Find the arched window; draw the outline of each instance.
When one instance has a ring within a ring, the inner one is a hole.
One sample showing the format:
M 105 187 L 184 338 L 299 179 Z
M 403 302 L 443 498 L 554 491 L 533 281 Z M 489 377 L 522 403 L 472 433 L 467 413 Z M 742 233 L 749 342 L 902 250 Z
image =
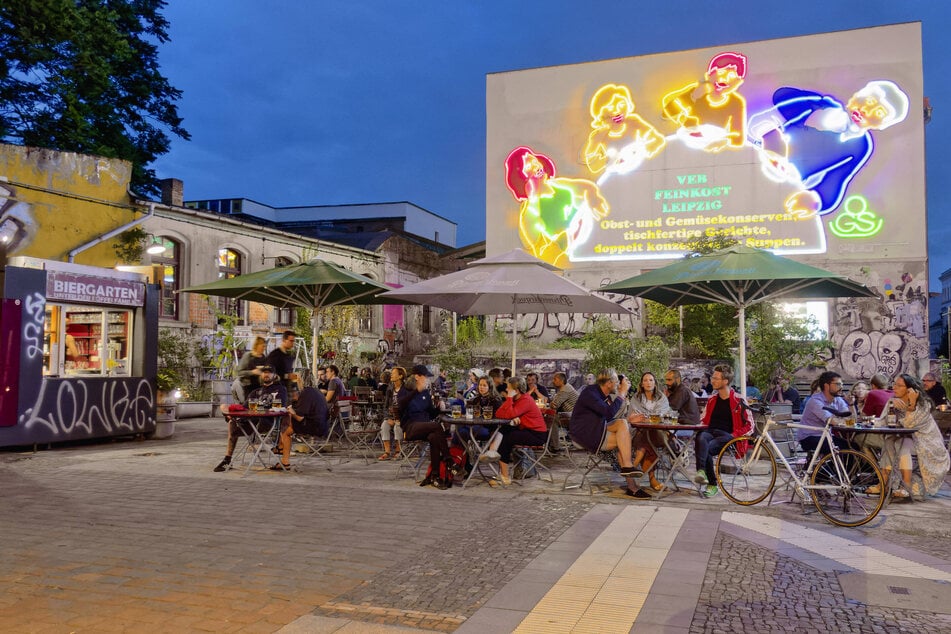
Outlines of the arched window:
M 240 253 L 231 249 L 219 249 L 217 258 L 218 266 L 218 279 L 229 279 L 241 275 L 242 271 L 242 257 Z M 229 315 L 233 315 L 241 319 L 244 317 L 244 301 L 231 298 L 220 297 L 218 300 L 218 308 L 220 312 Z
M 163 271 L 160 306 L 160 318 L 179 320 L 179 297 L 177 292 L 181 285 L 181 243 L 171 238 L 164 236 L 157 236 L 156 240 L 165 250 L 152 256 L 152 263 L 163 267 Z
M 276 308 L 275 325 L 289 328 L 294 326 L 295 322 L 295 310 L 292 306 L 285 308 Z M 292 259 L 285 257 L 277 257 L 275 260 L 275 266 L 278 267 L 288 266 L 293 264 Z

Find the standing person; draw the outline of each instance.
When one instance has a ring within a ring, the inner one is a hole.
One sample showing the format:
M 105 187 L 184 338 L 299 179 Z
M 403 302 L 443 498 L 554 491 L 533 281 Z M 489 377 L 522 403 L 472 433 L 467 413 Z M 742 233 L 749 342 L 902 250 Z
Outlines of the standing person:
M 296 339 L 296 334 L 290 330 L 286 330 L 282 335 L 282 339 L 278 347 L 277 347 L 268 354 L 267 361 L 274 368 L 278 378 L 287 389 L 297 382 L 298 376 L 294 371 L 294 364 L 295 360 L 294 351 L 294 347 Z
M 817 380 L 817 391 L 806 401 L 800 423 L 804 425 L 815 427 L 816 432 L 806 429 L 796 429 L 797 439 L 803 449 L 808 452 L 814 452 L 821 438 L 821 431 L 826 425 L 828 420 L 839 412 L 848 413 L 849 405 L 841 395 L 843 384 L 841 376 L 837 373 L 830 371 L 821 373 Z M 840 449 L 849 449 L 853 448 L 852 444 L 840 437 L 832 436 L 833 443 Z M 822 452 L 827 452 L 829 448 L 824 446 Z
M 512 481 L 509 472 L 512 451 L 515 445 L 542 446 L 547 440 L 547 428 L 543 417 L 534 399 L 528 394 L 526 381 L 517 377 L 509 377 L 506 382 L 508 388 L 506 398 L 495 414 L 497 418 L 511 420 L 516 426 L 508 425 L 499 427 L 500 436 L 493 442 L 498 446 L 493 448 L 499 455 L 500 482 L 504 485 L 510 485 Z
M 250 393 L 247 399 L 263 400 L 267 401 L 266 406 L 270 407 L 274 402 L 279 401 L 281 406 L 287 406 L 287 392 L 283 385 L 277 382 L 274 370 L 271 366 L 266 365 L 261 368 L 260 378 L 261 386 Z M 231 419 L 229 423 L 226 455 L 212 471 L 219 472 L 226 471 L 230 466 L 232 455 L 238 439 L 242 432 L 239 426 L 258 425 L 260 430 L 262 425 L 271 425 L 270 421 L 260 422 L 260 418 L 242 421 L 238 421 Z M 227 417 L 226 405 L 221 405 L 222 411 Z M 245 426 L 246 431 L 251 430 Z
M 744 408 L 745 402 L 731 387 L 734 374 L 732 367 L 726 364 L 715 365 L 710 381 L 715 393 L 707 401 L 701 424 L 708 427 L 697 435 L 695 443 L 697 473 L 694 480 L 697 484 L 708 484 L 703 491 L 704 497 L 713 497 L 719 492 L 715 475 L 714 462 L 720 451 L 731 439 L 749 433 L 753 428 L 753 420 L 750 411 Z
M 281 453 L 281 464 L 272 465 L 271 470 L 280 471 L 288 471 L 292 438 L 294 434 L 299 434 L 323 437 L 327 435 L 327 421 L 329 412 L 325 398 L 315 387 L 300 387 L 299 382 L 291 388 L 289 395 L 291 405 L 287 407 L 290 423 L 284 426 L 279 439 L 278 448 Z
M 538 375 L 534 372 L 530 372 L 526 374 L 525 381 L 527 389 L 526 394 L 537 401 L 542 401 L 547 404 L 549 400 L 549 393 L 546 387 L 538 383 Z
M 876 373 L 870 378 L 871 389 L 867 395 L 865 401 L 862 411 L 863 415 L 881 417 L 885 407 L 889 401 L 894 395 L 893 391 L 887 389 L 888 383 L 887 377 L 881 373 Z
M 938 427 L 931 413 L 931 403 L 921 383 L 911 375 L 901 374 L 894 381 L 894 398 L 889 402 L 899 413 L 899 420 L 902 427 L 915 430 L 911 437 L 887 437 L 882 457 L 883 479 L 887 487 L 893 467 L 897 464 L 904 488 L 892 492 L 893 497 L 907 498 L 910 493 L 917 497 L 937 494 L 951 465 L 951 461 Z M 912 482 L 912 453 L 917 454 L 922 483 Z
M 632 448 L 630 428 L 626 420 L 617 416 L 626 399 L 629 386 L 627 382 L 619 386 L 618 374 L 612 369 L 604 369 L 599 371 L 594 383 L 583 388 L 573 409 L 569 425 L 573 440 L 592 453 L 605 450 L 617 449 L 621 468 L 619 473 L 626 477 L 640 477 L 644 473 L 632 466 Z M 640 500 L 652 499 L 650 494 L 638 488 L 636 490 L 629 487 L 625 494 Z M 603 436 L 604 444 L 600 444 Z
M 425 440 L 429 441 L 430 459 L 430 472 L 420 483 L 420 487 L 432 485 L 442 490 L 452 487 L 451 462 L 448 443 L 445 433 L 441 425 L 433 420 L 440 412 L 438 403 L 433 401 L 429 383 L 432 374 L 424 364 L 414 366 L 412 372 L 415 383 L 414 389 L 402 389 L 398 395 L 398 406 L 405 440 Z M 445 465 L 446 478 L 440 477 L 440 465 Z
M 650 417 L 660 417 L 666 415 L 670 410 L 669 402 L 658 386 L 654 375 L 650 372 L 646 372 L 641 375 L 636 394 L 631 400 L 631 406 L 632 412 L 627 419 L 630 423 L 641 422 L 649 422 Z M 658 458 L 657 454 L 654 450 L 654 446 L 661 444 L 664 440 L 658 435 L 666 432 L 641 429 L 634 437 L 634 451 L 632 462 L 635 467 L 640 467 L 644 472 L 649 474 L 650 485 L 656 491 L 660 491 L 663 487 L 656 479 L 653 470 Z
M 398 403 L 397 396 L 403 388 L 406 376 L 406 370 L 400 366 L 396 366 L 389 371 L 390 381 L 386 389 L 383 405 L 385 416 L 381 429 L 381 436 L 383 444 L 383 453 L 377 458 L 381 461 L 389 460 L 393 455 L 398 457 L 401 452 L 401 442 L 403 433 L 399 418 Z M 396 436 L 396 447 L 395 452 L 391 452 L 391 434 Z
M 245 353 L 241 358 L 236 369 L 236 383 L 233 387 L 232 393 L 236 403 L 246 403 L 246 396 L 261 385 L 260 381 L 261 369 L 268 362 L 265 356 L 266 340 L 259 336 L 254 339 L 251 350 Z
M 934 407 L 940 407 L 948 404 L 947 394 L 945 389 L 934 373 L 928 372 L 922 377 L 921 382 L 926 392 Z

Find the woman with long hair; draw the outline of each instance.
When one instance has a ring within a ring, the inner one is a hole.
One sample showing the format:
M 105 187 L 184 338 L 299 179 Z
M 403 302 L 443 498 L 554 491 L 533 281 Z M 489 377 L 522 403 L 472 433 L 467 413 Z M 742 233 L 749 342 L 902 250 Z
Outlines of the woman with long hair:
M 381 427 L 381 435 L 384 452 L 377 459 L 381 461 L 389 460 L 393 455 L 398 457 L 401 452 L 402 429 L 397 408 L 397 395 L 402 388 L 406 377 L 406 369 L 397 365 L 389 371 L 390 382 L 387 386 L 383 402 L 384 420 Z M 396 447 L 395 452 L 391 452 L 391 438 L 394 434 L 396 439 Z
M 893 498 L 906 498 L 911 494 L 917 497 L 937 494 L 951 465 L 951 460 L 942 439 L 940 431 L 931 413 L 931 402 L 919 380 L 909 374 L 900 374 L 893 382 L 894 397 L 888 403 L 898 411 L 901 427 L 916 430 L 911 436 L 886 436 L 881 462 L 884 482 L 889 483 L 893 467 L 897 464 L 901 477 L 903 488 L 892 491 Z M 921 482 L 912 482 L 912 453 L 917 453 Z
M 658 385 L 656 378 L 651 372 L 643 372 L 637 390 L 631 401 L 630 405 L 635 417 L 631 422 L 649 422 L 652 417 L 661 417 L 670 413 L 670 406 L 666 396 Z M 660 436 L 663 432 L 640 429 L 634 438 L 633 466 L 641 468 L 644 472 L 649 474 L 650 486 L 656 491 L 660 491 L 662 487 L 661 483 L 657 481 L 653 470 L 659 457 L 653 448 L 664 441 Z

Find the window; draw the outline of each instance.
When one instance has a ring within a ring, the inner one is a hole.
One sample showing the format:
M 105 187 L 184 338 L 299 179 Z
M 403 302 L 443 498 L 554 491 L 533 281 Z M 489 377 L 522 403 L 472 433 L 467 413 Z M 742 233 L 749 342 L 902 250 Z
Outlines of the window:
M 357 312 L 359 332 L 373 332 L 372 324 L 373 306 L 364 305 L 362 306 L 357 306 L 358 314 Z
M 177 292 L 181 285 L 180 273 L 181 269 L 181 244 L 173 239 L 163 236 L 157 236 L 157 240 L 164 248 L 163 252 L 152 256 L 152 262 L 163 267 L 163 274 L 159 317 L 166 319 L 179 319 L 179 298 Z
M 422 305 L 422 321 L 421 328 L 423 333 L 432 333 L 431 320 L 431 307 L 427 305 Z
M 287 307 L 283 308 L 276 308 L 275 325 L 291 327 L 295 325 L 295 311 L 293 307 Z M 289 258 L 283 257 L 277 257 L 275 260 L 275 267 L 281 267 L 288 266 L 294 263 Z
M 217 258 L 218 262 L 218 279 L 230 279 L 241 275 L 242 263 L 242 255 L 235 251 L 230 249 L 219 249 Z M 244 312 L 244 302 L 232 298 L 218 297 L 218 310 L 224 314 L 237 316 L 239 318 L 243 318 Z

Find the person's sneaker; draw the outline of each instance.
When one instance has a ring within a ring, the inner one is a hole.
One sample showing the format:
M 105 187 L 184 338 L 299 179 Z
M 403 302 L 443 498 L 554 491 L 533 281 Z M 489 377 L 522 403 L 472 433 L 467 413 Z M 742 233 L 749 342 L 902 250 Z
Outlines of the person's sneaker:
M 717 485 L 708 485 L 703 492 L 703 496 L 707 498 L 711 498 L 717 495 L 719 491 Z
M 493 450 L 489 450 L 480 456 L 480 461 L 484 462 L 495 461 L 500 460 L 500 455 L 497 451 Z
M 229 469 L 231 461 L 231 457 L 226 457 L 212 470 L 215 472 L 223 472 Z
M 708 480 L 705 471 L 702 469 L 698 469 L 693 479 L 694 483 L 699 485 L 703 485 L 708 484 Z
M 643 470 L 633 467 L 621 467 L 619 473 L 623 476 L 642 477 L 644 474 Z
M 624 494 L 637 500 L 648 500 L 653 499 L 651 495 L 643 490 L 639 488 L 636 490 L 627 489 Z

